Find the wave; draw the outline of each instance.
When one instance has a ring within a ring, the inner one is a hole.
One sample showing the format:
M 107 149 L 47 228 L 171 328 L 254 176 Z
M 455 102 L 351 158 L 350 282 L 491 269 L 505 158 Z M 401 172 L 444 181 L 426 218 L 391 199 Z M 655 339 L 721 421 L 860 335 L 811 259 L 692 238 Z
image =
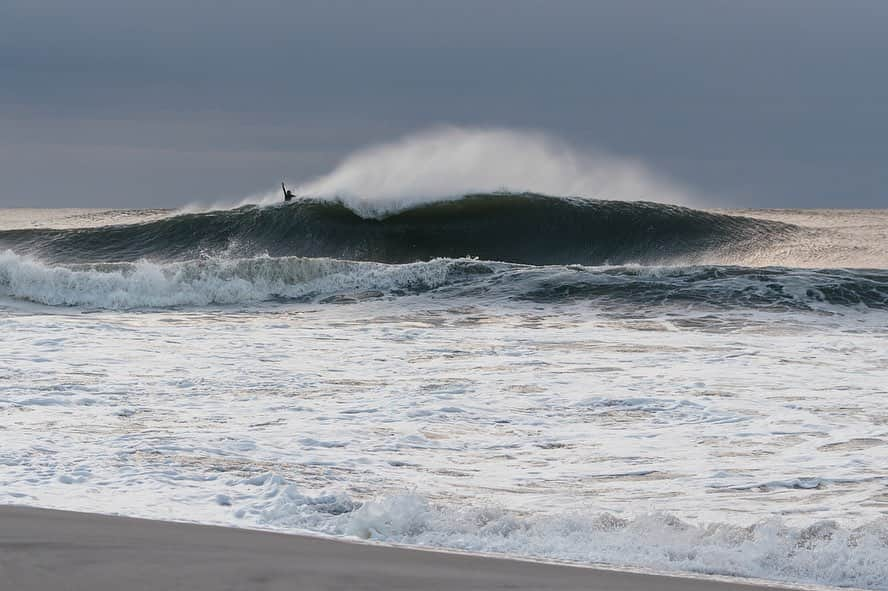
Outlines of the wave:
M 286 530 L 298 529 L 384 542 L 505 555 L 718 575 L 749 577 L 796 583 L 808 583 L 888 590 L 888 520 L 882 519 L 852 529 L 831 521 L 819 521 L 803 527 L 788 526 L 777 518 L 746 526 L 723 523 L 694 524 L 668 514 L 653 514 L 625 517 L 610 514 L 522 515 L 495 508 L 456 507 L 433 503 L 415 494 L 394 495 L 367 502 L 358 502 L 345 495 L 306 496 L 280 476 L 270 473 L 231 483 L 234 493 L 233 511 L 236 518 L 251 525 Z
M 529 193 L 475 194 L 404 209 L 380 219 L 363 217 L 342 203 L 308 199 L 270 207 L 246 206 L 232 210 L 180 214 L 139 224 L 71 229 L 23 229 L 0 232 L 0 247 L 38 256 L 52 262 L 125 262 L 148 258 L 162 261 L 185 260 L 225 253 L 241 257 L 254 255 L 317 257 L 392 263 L 405 263 L 442 258 L 476 257 L 480 259 L 529 264 L 663 264 L 672 262 L 737 261 L 793 232 L 793 225 L 700 211 L 677 206 L 643 202 L 605 201 L 551 197 Z
M 495 128 L 479 129 L 445 126 L 412 134 L 393 142 L 370 146 L 348 156 L 331 172 L 296 187 L 296 194 L 342 201 L 365 217 L 380 217 L 408 208 L 465 195 L 498 191 L 526 191 L 557 195 L 579 195 L 616 200 L 642 200 L 667 203 L 688 204 L 693 200 L 688 190 L 654 172 L 639 160 L 611 155 L 601 151 L 583 152 L 543 133 Z M 264 204 L 280 199 L 279 192 L 265 197 Z
M 639 267 L 532 266 L 467 259 L 442 259 L 397 265 L 318 258 L 289 257 L 217 258 L 165 263 L 148 262 L 52 265 L 8 251 L 0 254 L 0 295 L 47 305 L 116 309 L 163 308 L 184 306 L 239 305 L 288 301 L 346 303 L 381 297 L 394 297 L 424 293 L 437 298 L 471 298 L 477 301 L 504 300 L 518 302 L 557 303 L 596 301 L 600 308 L 677 305 L 682 307 L 790 310 L 888 309 L 888 271 L 817 270 L 731 267 Z
M 374 296 L 383 292 L 400 294 L 427 290 L 444 284 L 450 275 L 453 262 L 448 261 L 392 266 L 325 259 L 285 258 L 213 259 L 161 264 L 152 262 L 88 264 L 64 266 L 50 265 L 8 251 L 0 254 L 0 295 L 47 305 L 119 309 L 245 304 L 274 300 L 331 300 Z

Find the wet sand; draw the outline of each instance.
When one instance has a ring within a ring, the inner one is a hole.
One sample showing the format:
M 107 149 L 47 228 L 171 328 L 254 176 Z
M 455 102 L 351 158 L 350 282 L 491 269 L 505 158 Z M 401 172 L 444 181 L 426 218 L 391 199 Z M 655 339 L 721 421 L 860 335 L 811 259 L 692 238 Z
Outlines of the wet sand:
M 33 591 L 55 589 L 68 591 L 219 590 L 483 590 L 492 589 L 529 590 L 750 591 L 772 587 L 689 578 L 642 574 L 380 546 L 309 537 L 221 527 L 186 524 L 21 507 L 0 506 L 0 590 Z

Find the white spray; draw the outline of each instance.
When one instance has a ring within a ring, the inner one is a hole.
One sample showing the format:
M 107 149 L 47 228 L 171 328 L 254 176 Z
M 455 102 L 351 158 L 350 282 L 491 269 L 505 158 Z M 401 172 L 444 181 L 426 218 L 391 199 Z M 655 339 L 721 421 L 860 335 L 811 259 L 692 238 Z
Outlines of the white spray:
M 301 196 L 340 200 L 364 216 L 377 217 L 419 204 L 456 198 L 473 192 L 526 191 L 552 195 L 621 200 L 641 200 L 685 204 L 690 202 L 689 192 L 654 172 L 638 160 L 610 155 L 600 151 L 584 152 L 540 132 L 452 127 L 439 127 L 406 136 L 396 141 L 364 148 L 348 156 L 331 172 L 295 187 L 294 193 Z M 281 200 L 280 191 L 262 197 L 260 203 L 271 204 Z

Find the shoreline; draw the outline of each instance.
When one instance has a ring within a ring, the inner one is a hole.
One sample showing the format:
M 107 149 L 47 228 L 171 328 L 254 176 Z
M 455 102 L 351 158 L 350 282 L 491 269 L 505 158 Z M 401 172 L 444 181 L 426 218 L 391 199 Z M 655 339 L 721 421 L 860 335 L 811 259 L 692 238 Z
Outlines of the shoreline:
M 575 565 L 397 546 L 222 526 L 163 521 L 8 505 L 0 507 L 0 579 L 12 589 L 22 591 L 61 588 L 71 591 L 100 591 L 122 589 L 187 589 L 191 590 L 248 589 L 356 589 L 393 591 L 413 589 L 436 590 L 465 589 L 562 590 L 755 591 L 822 588 L 813 586 L 712 577 L 690 573 L 656 574 L 596 566 Z

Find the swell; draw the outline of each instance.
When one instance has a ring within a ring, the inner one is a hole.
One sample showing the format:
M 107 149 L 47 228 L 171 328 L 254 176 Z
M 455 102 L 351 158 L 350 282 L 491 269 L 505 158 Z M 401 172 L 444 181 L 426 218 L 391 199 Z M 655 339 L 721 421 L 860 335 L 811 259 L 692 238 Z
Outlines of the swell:
M 598 308 L 633 311 L 673 306 L 713 309 L 815 310 L 832 312 L 850 308 L 888 310 L 888 271 L 823 270 L 728 267 L 640 267 L 530 266 L 465 259 L 442 259 L 397 265 L 303 257 L 216 258 L 164 263 L 147 262 L 50 265 L 9 251 L 0 253 L 0 296 L 49 305 L 112 309 L 157 308 L 216 305 L 243 305 L 286 302 L 349 303 L 372 298 L 389 298 L 422 293 L 440 299 L 468 298 L 475 302 L 496 301 L 547 303 L 595 302 Z
M 791 225 L 653 203 L 570 199 L 525 193 L 521 194 L 481 194 L 408 208 L 380 219 L 363 217 L 339 202 L 307 199 L 271 207 L 245 206 L 237 209 L 177 215 L 139 224 L 73 229 L 34 229 L 0 232 L 0 246 L 55 262 L 89 262 L 134 261 L 145 258 L 164 261 L 186 260 L 222 253 L 242 257 L 255 255 L 317 257 L 395 263 L 470 256 L 486 260 L 531 264 L 603 264 L 693 262 L 717 255 L 736 261 L 744 253 L 763 248 L 795 230 Z

